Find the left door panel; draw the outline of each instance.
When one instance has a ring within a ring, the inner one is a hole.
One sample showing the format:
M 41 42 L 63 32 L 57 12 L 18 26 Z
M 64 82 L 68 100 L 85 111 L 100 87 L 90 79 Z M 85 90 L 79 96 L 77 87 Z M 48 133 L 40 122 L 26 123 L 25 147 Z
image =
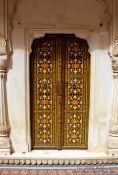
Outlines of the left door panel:
M 32 136 L 32 149 L 45 149 L 49 148 L 56 149 L 57 147 L 57 139 L 56 135 L 57 131 L 56 123 L 58 122 L 56 117 L 57 113 L 57 101 L 56 97 L 57 87 L 56 83 L 57 79 L 56 66 L 56 38 L 52 38 L 47 37 L 43 38 L 34 40 L 32 47 L 32 52 L 30 56 L 30 84 L 31 104 L 30 108 L 31 110 L 31 130 Z

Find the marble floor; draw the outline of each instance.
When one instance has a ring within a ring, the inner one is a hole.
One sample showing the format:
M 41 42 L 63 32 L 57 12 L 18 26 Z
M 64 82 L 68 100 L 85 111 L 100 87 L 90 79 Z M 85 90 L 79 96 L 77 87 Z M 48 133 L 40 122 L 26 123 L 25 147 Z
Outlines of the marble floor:
M 30 152 L 14 153 L 9 156 L 7 155 L 5 156 L 9 157 L 14 158 L 19 157 L 20 159 L 20 157 L 24 158 L 22 157 L 31 158 L 39 158 L 39 157 L 44 159 L 45 158 L 50 158 L 54 159 L 52 158 L 63 159 L 76 159 L 80 158 L 78 159 L 85 158 L 83 159 L 88 158 L 86 159 L 91 158 L 118 158 L 118 155 L 105 153 L 106 152 L 90 152 L 86 150 L 33 150 Z M 4 156 L 6 155 L 2 155 Z

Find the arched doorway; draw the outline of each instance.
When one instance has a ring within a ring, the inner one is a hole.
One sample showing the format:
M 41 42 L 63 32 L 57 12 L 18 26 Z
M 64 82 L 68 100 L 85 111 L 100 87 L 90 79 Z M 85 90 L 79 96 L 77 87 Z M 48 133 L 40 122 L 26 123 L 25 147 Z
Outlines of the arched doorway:
M 32 52 L 30 56 L 30 92 L 31 126 L 32 149 L 82 149 L 80 148 L 87 149 L 88 131 L 88 125 L 89 103 L 89 84 L 90 56 L 88 52 L 88 46 L 86 41 L 82 39 L 76 37 L 72 34 L 46 34 L 45 37 L 38 39 L 34 39 L 32 46 Z

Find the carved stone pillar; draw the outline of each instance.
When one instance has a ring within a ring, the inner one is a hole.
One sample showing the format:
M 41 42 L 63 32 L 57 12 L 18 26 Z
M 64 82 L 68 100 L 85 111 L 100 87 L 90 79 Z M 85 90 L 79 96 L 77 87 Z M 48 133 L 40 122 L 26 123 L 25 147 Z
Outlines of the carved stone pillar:
M 7 43 L 5 39 L 1 34 L 0 37 L 0 155 L 9 155 L 11 152 L 11 147 L 10 132 L 10 128 L 8 115 L 7 102 L 7 98 L 6 85 L 7 69 L 8 62 L 7 47 Z
M 118 154 L 118 38 L 116 39 L 115 40 L 113 44 L 113 54 L 112 61 L 113 77 L 113 97 L 112 112 L 112 117 L 110 123 L 109 138 L 108 146 L 109 152 Z

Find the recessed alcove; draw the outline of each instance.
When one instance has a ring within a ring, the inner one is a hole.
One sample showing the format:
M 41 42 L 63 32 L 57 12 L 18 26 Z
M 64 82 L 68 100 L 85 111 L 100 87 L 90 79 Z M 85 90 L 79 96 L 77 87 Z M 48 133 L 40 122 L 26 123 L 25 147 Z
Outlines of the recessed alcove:
M 94 32 L 89 30 L 85 30 L 77 29 L 79 30 L 69 29 L 54 29 L 56 30 L 50 29 L 26 29 L 25 32 L 25 44 L 26 48 L 25 67 L 25 118 L 26 124 L 25 131 L 26 141 L 25 146 L 27 151 L 25 152 L 29 151 L 29 155 L 35 156 L 36 154 L 39 155 L 43 156 L 43 152 L 45 157 L 45 155 L 47 155 L 51 156 L 52 155 L 56 156 L 57 155 L 63 155 L 63 156 L 67 154 L 67 150 L 57 150 L 57 154 L 56 155 L 56 151 L 48 150 L 39 150 L 41 151 L 36 150 L 36 151 L 31 149 L 31 135 L 30 104 L 30 79 L 29 60 L 29 56 L 32 50 L 31 49 L 32 44 L 34 39 L 44 37 L 46 33 L 65 33 L 69 34 L 70 33 L 74 33 L 76 37 L 78 37 L 84 39 L 88 42 L 89 50 L 90 56 L 91 54 L 90 63 L 90 103 L 89 107 L 88 136 L 88 147 L 86 151 L 82 150 L 68 150 L 69 155 L 68 156 L 72 154 L 74 155 L 78 154 L 82 155 L 82 151 L 83 153 L 83 157 L 88 151 L 88 155 L 92 155 L 92 152 L 95 156 L 98 151 L 98 155 L 101 151 L 104 155 L 107 151 L 107 146 L 108 132 L 110 113 L 110 108 L 109 110 L 110 103 L 111 102 L 106 99 L 106 95 L 111 100 L 111 96 L 109 92 L 111 91 L 111 83 L 110 82 L 106 80 L 106 73 L 111 79 L 111 75 L 110 72 L 108 74 L 108 69 L 110 70 L 110 66 L 111 66 L 108 54 L 107 53 L 107 45 L 108 33 L 106 32 Z M 109 82 L 110 84 L 108 87 Z
M 10 61 L 10 68 L 8 72 L 7 83 L 9 115 L 9 119 L 11 128 L 11 137 L 13 149 L 15 155 L 25 152 L 24 156 L 36 156 L 36 154 L 40 156 L 48 154 L 49 156 L 53 155 L 60 155 L 67 156 L 67 150 L 57 150 L 57 154 L 55 150 L 32 150 L 31 145 L 31 131 L 30 86 L 30 71 L 29 67 L 30 61 L 30 55 L 32 51 L 32 45 L 34 40 L 44 37 L 46 33 L 51 34 L 74 34 L 78 38 L 86 40 L 88 47 L 88 51 L 90 54 L 90 94 L 88 122 L 88 142 L 86 151 L 84 150 L 68 150 L 69 156 L 73 155 L 78 156 L 84 154 L 92 156 L 101 152 L 104 154 L 107 152 L 109 126 L 109 122 L 111 117 L 112 99 L 112 67 L 110 58 L 108 54 L 109 46 L 109 40 L 110 34 L 108 29 L 109 23 L 109 10 L 103 1 L 90 0 L 87 6 L 88 1 L 84 0 L 77 0 L 73 4 L 71 0 L 62 2 L 63 1 L 43 1 L 35 0 L 29 3 L 29 0 L 19 1 L 14 0 L 14 1 L 9 3 L 9 9 L 8 9 L 10 18 L 13 28 L 9 30 L 9 34 L 11 37 L 11 41 L 13 48 L 13 54 Z M 110 12 L 112 11 L 111 0 L 108 4 L 110 8 Z M 100 24 L 104 24 L 101 27 Z

